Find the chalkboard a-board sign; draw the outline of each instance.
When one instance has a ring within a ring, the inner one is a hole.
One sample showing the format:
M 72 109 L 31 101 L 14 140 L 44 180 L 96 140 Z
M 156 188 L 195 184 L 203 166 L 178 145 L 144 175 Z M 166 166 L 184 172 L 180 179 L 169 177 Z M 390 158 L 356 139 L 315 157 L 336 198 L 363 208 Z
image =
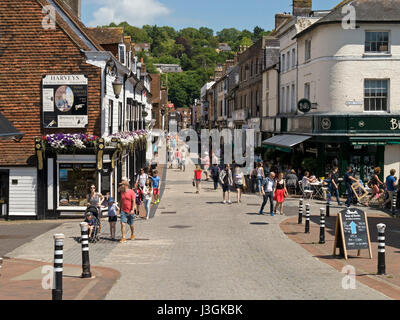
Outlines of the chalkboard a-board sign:
M 340 253 L 347 261 L 347 250 L 358 250 L 358 257 L 360 254 L 360 250 L 364 249 L 368 249 L 369 253 L 369 258 L 372 259 L 372 255 L 368 225 L 367 216 L 365 212 L 359 209 L 346 209 L 339 212 L 337 216 L 334 249 L 334 255 L 336 255 L 336 249 L 340 248 Z

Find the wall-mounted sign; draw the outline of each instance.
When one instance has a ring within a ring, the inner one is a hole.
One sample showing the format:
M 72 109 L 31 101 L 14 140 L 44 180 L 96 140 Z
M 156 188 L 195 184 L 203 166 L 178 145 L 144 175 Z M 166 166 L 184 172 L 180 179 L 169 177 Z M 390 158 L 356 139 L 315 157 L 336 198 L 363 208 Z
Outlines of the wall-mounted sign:
M 363 105 L 363 101 L 346 101 L 345 104 L 349 106 L 354 105 Z
M 43 126 L 46 128 L 85 128 L 88 124 L 88 78 L 84 75 L 47 75 L 43 77 L 42 86 L 43 108 Z
M 298 110 L 305 113 L 309 112 L 311 110 L 312 106 L 311 102 L 307 99 L 300 99 L 298 103 Z

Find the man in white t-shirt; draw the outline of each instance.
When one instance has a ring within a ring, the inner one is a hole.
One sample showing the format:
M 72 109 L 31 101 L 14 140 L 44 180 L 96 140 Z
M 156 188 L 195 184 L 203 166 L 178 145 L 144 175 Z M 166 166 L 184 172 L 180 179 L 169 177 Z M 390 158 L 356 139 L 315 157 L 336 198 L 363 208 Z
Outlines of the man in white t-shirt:
M 270 201 L 270 212 L 271 216 L 274 216 L 273 209 L 273 193 L 275 185 L 275 174 L 274 172 L 270 172 L 269 176 L 262 181 L 261 186 L 261 193 L 263 196 L 263 201 L 259 214 L 262 215 L 263 213 L 264 208 L 268 201 L 269 199 Z
M 148 178 L 148 175 L 145 173 L 143 167 L 141 170 L 140 168 L 140 173 L 137 178 L 136 183 L 136 189 L 138 186 L 142 189 L 143 189 L 145 185 Z

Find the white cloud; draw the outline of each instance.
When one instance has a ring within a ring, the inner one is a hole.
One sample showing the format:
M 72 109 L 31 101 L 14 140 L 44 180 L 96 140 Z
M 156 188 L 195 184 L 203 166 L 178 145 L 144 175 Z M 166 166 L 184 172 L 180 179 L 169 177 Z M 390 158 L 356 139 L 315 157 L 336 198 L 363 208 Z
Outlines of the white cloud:
M 145 24 L 152 24 L 156 23 L 158 17 L 166 16 L 170 14 L 170 10 L 161 3 L 156 0 L 99 0 L 93 1 L 90 2 L 96 2 L 101 6 L 93 12 L 93 20 L 88 24 L 91 26 L 106 25 L 112 22 L 119 23 L 126 20 L 131 25 L 140 27 Z

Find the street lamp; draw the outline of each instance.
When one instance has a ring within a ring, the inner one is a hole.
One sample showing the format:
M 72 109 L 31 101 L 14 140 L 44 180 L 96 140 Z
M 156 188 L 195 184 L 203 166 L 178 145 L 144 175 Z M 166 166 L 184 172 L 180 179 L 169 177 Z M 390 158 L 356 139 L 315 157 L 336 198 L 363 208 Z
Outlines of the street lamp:
M 121 81 L 117 78 L 116 79 L 112 84 L 114 93 L 116 98 L 118 99 L 121 92 L 122 86 L 123 85 Z

